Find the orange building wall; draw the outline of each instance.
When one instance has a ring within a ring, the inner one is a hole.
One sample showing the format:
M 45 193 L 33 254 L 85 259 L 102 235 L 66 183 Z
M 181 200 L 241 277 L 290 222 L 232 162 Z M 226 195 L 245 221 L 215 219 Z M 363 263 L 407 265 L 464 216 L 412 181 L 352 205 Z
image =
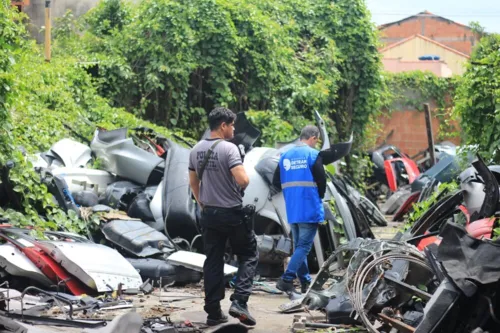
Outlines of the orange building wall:
M 469 27 L 437 17 L 416 16 L 403 21 L 399 23 L 392 24 L 385 27 L 383 25 L 380 29 L 381 33 L 381 40 L 386 46 L 416 34 L 420 34 L 457 50 L 470 56 L 473 46 L 477 43 L 477 39 Z
M 391 138 L 387 140 L 387 144 L 392 144 L 398 147 L 404 152 L 411 156 L 416 154 L 428 147 L 427 135 L 424 112 L 420 112 L 415 110 L 408 110 L 404 111 L 395 111 L 388 115 L 381 116 L 379 120 L 382 125 L 383 129 L 382 135 L 380 135 L 377 145 L 383 142 L 383 141 L 392 130 L 395 130 Z M 438 119 L 434 117 L 432 120 L 432 125 L 434 137 L 434 142 L 438 143 L 439 126 L 440 124 Z M 446 138 L 444 139 L 458 145 L 460 142 L 460 138 Z M 454 127 L 458 129 L 458 123 L 454 123 Z

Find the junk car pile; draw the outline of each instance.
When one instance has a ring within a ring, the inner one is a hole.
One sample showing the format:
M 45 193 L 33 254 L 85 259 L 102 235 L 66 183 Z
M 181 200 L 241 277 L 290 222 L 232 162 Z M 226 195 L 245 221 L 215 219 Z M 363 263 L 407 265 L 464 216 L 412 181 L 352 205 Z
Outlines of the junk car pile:
M 281 312 L 299 312 L 305 310 L 320 310 L 326 315 L 318 317 L 295 315 L 292 331 L 301 332 L 327 328 L 343 332 L 415 332 L 419 333 L 440 332 L 500 332 L 499 308 L 500 292 L 500 240 L 494 238 L 494 229 L 500 210 L 498 179 L 500 175 L 496 166 L 487 167 L 478 155 L 470 167 L 459 174 L 460 188 L 453 192 L 445 191 L 438 194 L 438 200 L 407 231 L 398 233 L 392 240 L 355 239 L 337 249 L 325 262 L 305 295 L 292 295 L 292 301 L 281 306 Z
M 72 211 L 88 224 L 90 215 L 98 214 L 99 231 L 89 228 L 86 237 L 61 231 L 37 231 L 12 227 L 6 219 L 0 226 L 0 272 L 5 289 L 0 291 L 0 325 L 16 327 L 12 319 L 27 318 L 34 323 L 47 320 L 63 325 L 95 328 L 103 322 L 76 320 L 73 313 L 90 313 L 107 308 L 132 306 L 124 295 L 151 293 L 153 285 L 165 286 L 200 282 L 204 258 L 199 226 L 200 210 L 190 191 L 188 172 L 189 145 L 162 137 L 147 128 L 106 130 L 98 127 L 88 145 L 69 139 L 58 140 L 48 151 L 31 158 L 35 169 L 58 205 L 65 211 Z M 391 240 L 375 240 L 370 225 L 388 225 L 372 195 L 358 192 L 350 179 L 344 175 L 328 173 L 327 189 L 324 201 L 326 223 L 321 224 L 309 260 L 310 267 L 319 271 L 306 294 L 290 293 L 290 301 L 279 308 L 283 312 L 319 310 L 325 314 L 321 318 L 297 315 L 292 329 L 296 331 L 331 329 L 341 332 L 359 331 L 380 332 L 499 332 L 500 322 L 497 316 L 500 245 L 493 237 L 499 209 L 499 188 L 500 170 L 495 166 L 487 167 L 478 155 L 470 168 L 461 172 L 454 156 L 443 153 L 438 164 L 422 173 L 405 156 L 383 162 L 392 195 L 382 208 L 397 206 L 395 220 L 402 220 L 414 203 L 431 195 L 439 183 L 458 176 L 460 187 L 457 191 L 437 193 L 437 200 L 408 230 Z M 297 139 L 270 147 L 253 147 L 261 133 L 240 113 L 237 118 L 233 143 L 239 146 L 250 183 L 243 196 L 243 204 L 255 206 L 253 220 L 259 251 L 258 276 L 275 277 L 282 273 L 283 262 L 293 251 L 282 190 L 273 186 L 272 180 L 281 153 L 292 146 Z M 143 332 L 184 331 L 196 331 L 199 327 L 170 322 L 167 317 L 139 321 L 128 314 L 113 325 L 138 326 Z M 320 153 L 325 165 L 335 164 L 350 152 L 352 141 L 331 144 L 323 120 L 316 114 L 322 145 Z M 19 207 L 19 199 L 9 178 L 12 162 L 1 167 L 0 201 L 3 207 Z M 39 317 L 37 310 L 55 305 L 62 311 L 58 318 Z M 228 248 L 225 270 L 228 281 L 236 271 L 234 258 Z M 25 300 L 32 296 L 35 309 L 26 313 Z

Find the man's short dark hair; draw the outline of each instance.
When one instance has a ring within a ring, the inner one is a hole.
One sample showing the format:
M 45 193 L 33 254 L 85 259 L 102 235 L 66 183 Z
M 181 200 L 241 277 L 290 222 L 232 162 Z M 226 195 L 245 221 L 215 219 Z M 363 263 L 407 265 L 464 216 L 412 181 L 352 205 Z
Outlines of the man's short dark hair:
M 209 126 L 211 131 L 218 129 L 222 123 L 230 124 L 235 121 L 236 117 L 235 113 L 229 109 L 224 107 L 218 107 L 214 109 L 209 113 L 208 118 Z
M 312 137 L 318 137 L 319 139 L 320 132 L 317 126 L 311 125 L 307 125 L 301 130 L 300 139 L 301 140 L 307 140 Z

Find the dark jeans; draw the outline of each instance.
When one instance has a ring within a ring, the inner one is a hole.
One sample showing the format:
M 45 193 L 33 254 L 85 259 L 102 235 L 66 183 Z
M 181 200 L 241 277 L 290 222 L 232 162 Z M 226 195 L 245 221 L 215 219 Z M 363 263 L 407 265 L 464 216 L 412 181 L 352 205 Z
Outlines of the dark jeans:
M 311 279 L 308 268 L 307 257 L 312 248 L 314 239 L 316 235 L 319 223 L 295 223 L 290 225 L 293 238 L 294 247 L 294 251 L 286 270 L 282 277 L 286 281 L 293 281 L 297 276 L 302 284 L 310 283 Z
M 252 290 L 253 280 L 258 262 L 258 256 L 257 245 L 254 232 L 250 226 L 245 221 L 241 209 L 233 209 L 209 207 L 205 207 L 202 213 L 201 219 L 201 223 L 205 255 L 207 256 L 204 265 L 205 311 L 210 314 L 220 310 L 220 301 L 224 299 L 225 295 L 225 286 L 223 269 L 224 267 L 224 256 L 226 243 L 228 238 L 232 249 L 232 254 L 237 255 L 238 263 L 238 269 L 234 292 L 230 299 L 247 302 Z

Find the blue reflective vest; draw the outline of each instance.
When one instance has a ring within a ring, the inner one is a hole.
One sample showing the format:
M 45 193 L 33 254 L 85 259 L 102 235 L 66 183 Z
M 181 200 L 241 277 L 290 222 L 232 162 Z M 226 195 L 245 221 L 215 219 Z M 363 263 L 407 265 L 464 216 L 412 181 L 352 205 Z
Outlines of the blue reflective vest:
M 313 178 L 312 169 L 319 153 L 318 151 L 306 145 L 297 145 L 281 155 L 279 163 L 281 183 L 284 195 L 287 215 L 287 219 L 289 223 L 318 223 L 324 221 L 324 210 L 322 201 L 319 195 L 317 185 Z

